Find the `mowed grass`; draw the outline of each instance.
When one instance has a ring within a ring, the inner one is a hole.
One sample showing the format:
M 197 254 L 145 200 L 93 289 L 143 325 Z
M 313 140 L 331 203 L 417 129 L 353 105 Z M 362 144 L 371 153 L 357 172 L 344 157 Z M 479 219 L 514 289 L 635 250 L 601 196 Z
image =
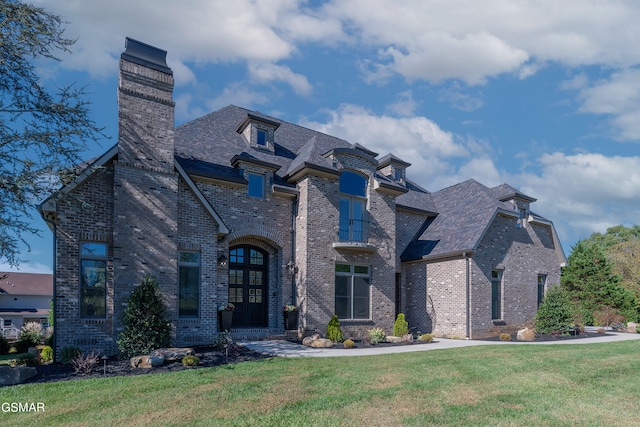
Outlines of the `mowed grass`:
M 579 345 L 516 345 L 482 346 L 381 356 L 295 359 L 275 358 L 261 361 L 161 374 L 22 385 L 0 388 L 0 402 L 41 402 L 45 404 L 45 413 L 0 413 L 0 426 L 46 425 L 85 426 L 167 426 L 190 425 L 235 426 L 316 426 L 463 425 L 486 426 L 640 425 L 640 357 L 640 341 L 628 342 Z

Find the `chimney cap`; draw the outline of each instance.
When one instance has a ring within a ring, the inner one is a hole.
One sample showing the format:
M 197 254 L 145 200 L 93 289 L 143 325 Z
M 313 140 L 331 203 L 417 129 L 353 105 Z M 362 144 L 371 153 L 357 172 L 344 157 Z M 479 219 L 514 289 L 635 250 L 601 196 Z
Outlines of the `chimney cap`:
M 163 50 L 141 42 L 128 37 L 126 37 L 125 44 L 125 51 L 122 53 L 121 58 L 128 61 L 162 72 L 168 74 L 173 75 L 172 70 L 167 66 L 166 59 L 167 51 Z

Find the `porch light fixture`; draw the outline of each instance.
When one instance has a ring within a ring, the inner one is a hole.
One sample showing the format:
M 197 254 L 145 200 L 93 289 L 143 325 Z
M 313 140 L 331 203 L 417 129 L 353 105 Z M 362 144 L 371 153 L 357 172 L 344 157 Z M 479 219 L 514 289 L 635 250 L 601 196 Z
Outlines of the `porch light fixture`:
M 293 260 L 290 260 L 287 264 L 287 271 L 290 277 L 296 274 L 298 269 Z
M 226 268 L 227 266 L 227 259 L 225 255 L 223 253 L 218 259 L 218 264 L 220 268 Z

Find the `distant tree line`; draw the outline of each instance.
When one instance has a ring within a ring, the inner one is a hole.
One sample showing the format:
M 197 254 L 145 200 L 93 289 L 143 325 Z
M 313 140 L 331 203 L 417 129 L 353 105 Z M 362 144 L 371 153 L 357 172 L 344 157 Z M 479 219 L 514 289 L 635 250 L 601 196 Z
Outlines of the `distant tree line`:
M 609 228 L 604 234 L 594 233 L 588 238 L 580 241 L 574 246 L 568 260 L 568 266 L 564 268 L 561 277 L 561 285 L 573 307 L 574 319 L 578 324 L 607 325 L 613 322 L 637 321 L 640 310 L 640 232 L 640 226 L 627 227 L 619 225 Z

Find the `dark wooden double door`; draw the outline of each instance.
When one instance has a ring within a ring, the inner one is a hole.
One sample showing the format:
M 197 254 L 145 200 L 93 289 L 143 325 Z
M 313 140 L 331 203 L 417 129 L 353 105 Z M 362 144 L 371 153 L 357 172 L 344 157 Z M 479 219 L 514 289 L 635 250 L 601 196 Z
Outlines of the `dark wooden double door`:
M 247 245 L 233 247 L 230 249 L 229 264 L 229 301 L 235 305 L 233 317 L 233 327 L 262 327 L 267 326 L 268 289 L 267 285 L 268 279 L 268 253 L 256 247 Z

